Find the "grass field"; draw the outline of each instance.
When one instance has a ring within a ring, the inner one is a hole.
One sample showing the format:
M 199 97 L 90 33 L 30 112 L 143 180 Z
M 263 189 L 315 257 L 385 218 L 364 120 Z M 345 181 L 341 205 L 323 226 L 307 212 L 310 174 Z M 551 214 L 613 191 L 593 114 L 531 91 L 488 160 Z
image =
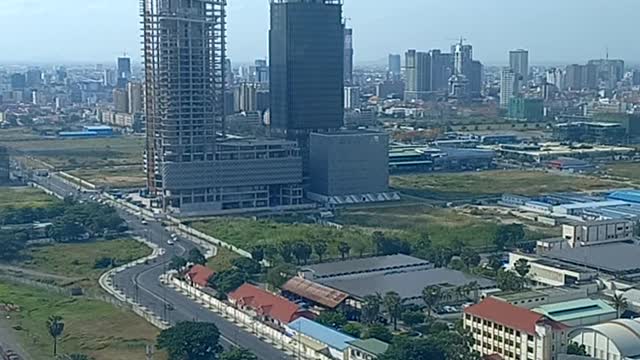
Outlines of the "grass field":
M 631 181 L 640 183 L 640 163 L 636 162 L 615 162 L 602 166 L 603 169 L 606 169 L 607 173 L 612 176 L 627 179 Z
M 232 262 L 234 260 L 241 257 L 241 256 L 223 247 L 217 247 L 217 255 L 209 259 L 207 263 L 207 267 L 208 267 L 216 272 L 220 272 L 229 269 L 233 267 Z
M 83 353 L 91 356 L 97 360 L 145 360 L 145 345 L 154 343 L 158 330 L 132 313 L 117 308 L 109 304 L 90 300 L 64 297 L 33 288 L 0 283 L 0 303 L 18 305 L 21 311 L 8 314 L 2 314 L 18 333 L 23 346 L 33 356 L 34 360 L 51 360 L 52 340 L 48 333 L 46 325 L 47 318 L 52 315 L 62 316 L 65 323 L 64 331 L 59 343 L 59 353 Z M 157 354 L 156 359 L 166 359 L 166 354 Z
M 124 188 L 141 187 L 145 185 L 146 178 L 142 167 L 137 165 L 126 165 L 124 166 L 108 167 L 96 169 L 97 168 L 83 168 L 69 171 L 69 173 L 82 179 L 101 187 L 106 186 L 118 188 Z
M 132 239 L 118 239 L 120 240 L 101 241 L 82 244 L 58 244 L 27 248 L 24 253 L 26 260 L 16 265 L 41 272 L 72 278 L 79 279 L 79 283 L 73 283 L 74 286 L 81 286 L 85 288 L 98 288 L 97 280 L 106 269 L 94 269 L 96 260 L 106 257 L 114 259 L 117 264 L 124 264 L 151 254 L 151 250 L 146 246 Z
M 0 188 L 0 209 L 7 208 L 43 208 L 51 205 L 59 201 L 55 197 L 48 195 L 39 189 L 28 187 L 14 187 L 12 188 Z
M 62 170 L 71 170 L 83 168 L 90 168 L 97 169 L 107 166 L 130 165 L 141 165 L 145 140 L 141 137 L 122 136 L 118 137 L 86 139 L 73 139 L 41 138 L 36 140 L 14 141 L 0 141 L 0 145 L 5 145 L 28 154 L 44 161 Z
M 471 197 L 496 196 L 505 193 L 511 193 L 523 195 L 536 195 L 555 192 L 582 191 L 609 188 L 621 185 L 612 181 L 608 181 L 592 177 L 568 174 L 559 174 L 536 171 L 486 171 L 484 172 L 396 176 L 391 178 L 391 186 L 398 190 L 412 195 L 441 200 L 450 200 L 467 199 Z

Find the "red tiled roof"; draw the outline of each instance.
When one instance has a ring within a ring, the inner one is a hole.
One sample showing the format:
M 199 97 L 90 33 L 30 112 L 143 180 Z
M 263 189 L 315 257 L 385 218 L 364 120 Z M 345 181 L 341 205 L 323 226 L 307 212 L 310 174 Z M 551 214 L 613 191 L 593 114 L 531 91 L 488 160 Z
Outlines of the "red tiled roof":
M 187 274 L 187 277 L 194 283 L 204 287 L 208 285 L 208 280 L 214 275 L 214 271 L 202 265 L 196 265 L 191 268 Z
M 491 297 L 488 297 L 480 303 L 469 307 L 464 310 L 465 313 L 500 324 L 506 327 L 518 330 L 530 334 L 535 334 L 535 326 L 540 320 L 544 318 L 541 314 L 508 303 Z
M 292 278 L 283 285 L 282 289 L 302 297 L 313 301 L 328 308 L 334 309 L 344 301 L 349 296 L 345 293 L 314 282 L 297 276 Z
M 285 325 L 297 319 L 302 314 L 298 305 L 287 300 L 287 299 L 277 296 L 250 284 L 246 283 L 228 295 L 230 299 L 242 306 L 250 308 L 259 314 L 279 321 Z

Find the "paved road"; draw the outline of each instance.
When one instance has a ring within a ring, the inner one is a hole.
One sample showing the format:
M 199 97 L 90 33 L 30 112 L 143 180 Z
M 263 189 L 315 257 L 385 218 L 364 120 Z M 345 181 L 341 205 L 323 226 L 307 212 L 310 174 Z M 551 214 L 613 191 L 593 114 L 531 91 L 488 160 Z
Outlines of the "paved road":
M 170 234 L 158 221 L 149 221 L 147 225 L 142 225 L 138 218 L 124 211 L 119 211 L 120 215 L 125 219 L 134 233 L 157 244 L 166 250 L 165 254 L 149 263 L 130 268 L 116 275 L 114 279 L 115 285 L 127 295 L 153 311 L 157 315 L 172 324 L 181 321 L 190 321 L 195 320 L 215 323 L 219 329 L 222 336 L 222 345 L 227 348 L 232 345 L 250 349 L 259 359 L 270 360 L 290 360 L 290 357 L 220 316 L 201 306 L 175 290 L 163 286 L 159 280 L 159 276 L 164 273 L 171 258 L 175 255 L 181 256 L 197 246 L 183 238 L 174 245 L 168 245 L 166 241 L 170 239 Z M 55 176 L 47 178 L 35 178 L 36 182 L 63 196 L 74 195 L 89 201 L 92 194 L 85 194 L 78 191 Z

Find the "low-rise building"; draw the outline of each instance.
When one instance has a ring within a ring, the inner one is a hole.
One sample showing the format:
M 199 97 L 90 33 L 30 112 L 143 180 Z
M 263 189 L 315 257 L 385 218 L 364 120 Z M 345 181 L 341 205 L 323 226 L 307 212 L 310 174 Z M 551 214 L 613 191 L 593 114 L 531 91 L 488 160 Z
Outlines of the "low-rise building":
M 529 275 L 530 279 L 536 283 L 548 286 L 569 286 L 589 282 L 595 279 L 597 275 L 597 271 L 581 267 L 570 263 L 559 261 L 545 257 L 536 255 L 516 253 L 509 253 L 509 268 L 514 270 L 516 261 L 523 259 L 527 261 L 530 267 Z
M 313 358 L 317 356 L 323 356 L 318 360 L 325 360 L 346 359 L 348 346 L 350 342 L 356 340 L 354 337 L 342 333 L 334 329 L 330 328 L 308 319 L 304 318 L 298 318 L 286 326 L 286 333 L 293 339 L 293 347 L 298 349 L 301 353 Z
M 186 277 L 191 283 L 194 287 L 203 288 L 207 287 L 210 279 L 214 275 L 214 271 L 202 265 L 195 265 L 187 272 Z
M 487 298 L 480 303 L 469 307 L 464 310 L 463 327 L 470 332 L 474 340 L 473 349 L 484 356 L 498 355 L 504 360 L 556 360 L 557 354 L 565 352 L 567 327 L 563 324 L 550 319 L 541 314 L 492 298 Z
M 491 297 L 501 300 L 520 307 L 531 309 L 542 305 L 581 299 L 588 297 L 589 293 L 587 287 L 551 287 L 547 288 L 542 288 L 533 290 L 501 292 L 491 294 Z
M 591 358 L 601 360 L 634 360 L 640 358 L 640 323 L 638 320 L 620 319 L 596 325 L 576 329 L 571 332 L 568 339 L 569 343 L 575 343 L 579 345 L 584 345 L 587 353 Z
M 383 355 L 389 348 L 389 344 L 382 341 L 376 339 L 370 338 L 371 339 L 359 340 L 361 339 L 350 341 L 349 343 L 346 360 L 374 360 Z
M 561 323 L 570 327 L 586 326 L 593 325 L 616 319 L 617 317 L 617 310 L 602 300 L 598 299 L 578 299 L 578 300 L 542 305 L 533 309 L 534 312 L 540 313 L 553 320 Z
M 611 220 L 591 221 L 577 221 L 571 222 L 562 226 L 562 236 L 568 243 L 571 247 L 588 246 L 606 243 L 621 242 L 632 240 L 634 235 L 634 225 L 632 221 L 624 219 L 615 219 Z

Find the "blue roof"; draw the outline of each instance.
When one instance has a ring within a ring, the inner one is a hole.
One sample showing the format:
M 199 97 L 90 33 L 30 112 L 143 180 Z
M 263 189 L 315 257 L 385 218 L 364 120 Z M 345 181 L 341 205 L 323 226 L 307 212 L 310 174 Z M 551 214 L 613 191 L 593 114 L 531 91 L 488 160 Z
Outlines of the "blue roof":
M 640 203 L 640 191 L 634 190 L 628 190 L 624 191 L 617 191 L 612 193 L 607 197 L 610 199 L 625 201 L 629 202 Z
M 305 318 L 299 318 L 288 325 L 288 328 L 292 330 L 314 339 L 332 348 L 342 351 L 346 349 L 349 345 L 349 342 L 356 340 L 355 338 Z
M 108 130 L 112 130 L 114 129 L 110 126 L 104 125 L 92 125 L 90 126 L 84 126 L 84 130 L 85 128 L 87 131 L 91 131 Z

